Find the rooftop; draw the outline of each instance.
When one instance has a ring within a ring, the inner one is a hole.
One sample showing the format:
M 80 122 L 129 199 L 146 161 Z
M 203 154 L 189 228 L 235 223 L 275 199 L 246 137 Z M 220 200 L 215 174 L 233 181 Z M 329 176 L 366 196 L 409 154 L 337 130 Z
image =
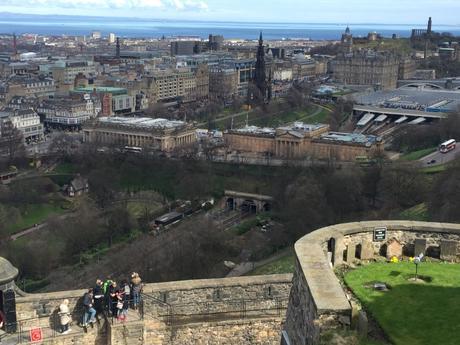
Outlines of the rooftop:
M 279 127 L 278 129 L 290 131 L 307 132 L 312 132 L 326 127 L 328 125 L 324 124 L 308 124 L 301 122 L 295 122 L 292 124 L 287 126 Z
M 79 87 L 74 89 L 73 92 L 80 93 L 90 93 L 94 92 L 99 93 L 103 93 L 122 94 L 126 94 L 127 90 L 124 88 L 114 87 L 102 86 L 104 87 L 98 86 L 89 86 L 87 87 Z
M 262 135 L 275 136 L 276 132 L 277 131 L 273 128 L 263 127 L 265 128 L 254 126 L 245 126 L 245 127 L 238 129 L 231 130 L 234 131 L 232 132 L 247 134 L 255 134 Z
M 388 108 L 399 108 L 429 112 L 447 112 L 456 110 L 460 105 L 460 91 L 433 90 L 425 89 L 412 89 L 402 88 L 397 90 L 387 91 L 379 91 L 368 93 L 369 92 L 355 94 L 354 98 L 357 104 L 377 106 Z
M 158 129 L 177 128 L 185 126 L 187 122 L 174 120 L 169 120 L 161 118 L 147 118 L 117 117 L 101 117 L 98 122 L 109 124 L 146 129 Z
M 361 145 L 370 146 L 382 140 L 381 138 L 373 135 L 367 135 L 355 133 L 331 132 L 323 134 L 318 138 L 321 140 L 331 141 L 341 143 L 357 144 Z
M 319 129 L 327 127 L 327 125 L 323 124 L 308 124 L 301 122 L 295 122 L 292 124 L 276 128 L 263 127 L 251 126 L 247 126 L 239 129 L 235 129 L 231 132 L 237 133 L 258 135 L 275 136 L 278 129 L 279 130 L 284 131 L 296 134 L 298 134 L 298 136 L 302 136 L 307 133 L 315 131 Z

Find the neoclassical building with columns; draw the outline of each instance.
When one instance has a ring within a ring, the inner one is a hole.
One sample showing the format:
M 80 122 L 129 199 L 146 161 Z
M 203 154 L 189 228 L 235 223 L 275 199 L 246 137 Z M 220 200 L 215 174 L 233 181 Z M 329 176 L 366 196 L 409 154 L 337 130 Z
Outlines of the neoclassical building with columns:
M 344 161 L 354 161 L 356 157 L 363 156 L 371 157 L 378 151 L 383 149 L 383 142 L 381 138 L 375 136 L 352 133 L 331 132 L 328 125 L 324 124 L 306 124 L 299 121 L 294 124 L 277 128 L 261 128 L 253 126 L 249 126 L 240 129 L 230 130 L 224 133 L 225 142 L 228 148 L 232 151 L 255 154 L 265 156 L 269 155 L 283 159 L 299 159 L 303 158 L 328 159 L 336 159 Z
M 94 143 L 102 145 L 114 145 L 147 148 L 151 148 L 165 152 L 169 152 L 194 145 L 197 141 L 195 129 L 193 126 L 182 121 L 174 121 L 158 118 L 155 119 L 149 118 L 109 117 L 103 117 L 86 124 L 83 129 L 84 131 L 84 141 L 88 143 Z

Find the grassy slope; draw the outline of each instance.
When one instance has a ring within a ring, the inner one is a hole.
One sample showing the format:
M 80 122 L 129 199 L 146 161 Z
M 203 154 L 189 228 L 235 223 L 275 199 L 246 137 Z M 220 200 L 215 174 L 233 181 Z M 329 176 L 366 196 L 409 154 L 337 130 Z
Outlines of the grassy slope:
M 446 170 L 447 168 L 448 167 L 444 164 L 445 165 L 439 165 L 428 167 L 421 169 L 422 172 L 430 175 L 431 174 L 435 174 L 440 173 Z
M 25 229 L 32 227 L 35 223 L 39 224 L 45 221 L 53 214 L 61 214 L 66 211 L 57 204 L 33 204 L 25 206 L 21 210 L 21 218 L 22 218 L 19 222 L 8 227 L 8 233 L 13 234 Z
M 268 119 L 251 110 L 247 116 L 245 113 L 234 117 L 233 122 L 233 127 L 243 127 L 246 123 L 247 118 L 249 125 L 268 127 L 276 127 L 297 121 L 302 121 L 306 123 L 322 123 L 327 122 L 327 118 L 330 113 L 331 112 L 323 108 L 317 114 L 318 106 L 314 105 L 305 109 L 284 112 L 272 115 Z M 231 119 L 221 120 L 217 119 L 216 123 L 220 129 L 224 129 L 231 123 Z
M 435 147 L 431 147 L 433 148 L 429 148 L 415 151 L 405 154 L 401 156 L 401 160 L 409 161 L 413 161 L 418 160 L 433 152 L 434 152 L 438 149 Z
M 279 259 L 275 261 L 265 265 L 257 268 L 249 273 L 249 275 L 268 275 L 273 274 L 294 273 L 294 266 L 295 262 L 294 258 L 294 254 L 290 254 Z
M 427 207 L 425 203 L 420 203 L 422 204 L 417 205 L 405 210 L 404 211 L 400 213 L 401 218 L 406 220 L 421 221 L 429 221 L 430 219 L 428 212 Z
M 460 312 L 460 305 L 458 301 L 460 297 L 460 265 L 439 263 L 421 263 L 419 274 L 433 278 L 430 283 L 412 283 L 407 280 L 414 275 L 415 265 L 407 262 L 394 264 L 382 263 L 365 266 L 350 272 L 345 276 L 345 281 L 351 288 L 367 309 L 377 320 L 395 345 L 404 345 L 408 344 L 423 345 L 439 344 L 448 345 L 458 344 L 458 335 L 460 331 L 460 324 L 457 319 Z M 392 289 L 387 292 L 380 292 L 364 287 L 367 282 L 382 281 L 391 285 Z

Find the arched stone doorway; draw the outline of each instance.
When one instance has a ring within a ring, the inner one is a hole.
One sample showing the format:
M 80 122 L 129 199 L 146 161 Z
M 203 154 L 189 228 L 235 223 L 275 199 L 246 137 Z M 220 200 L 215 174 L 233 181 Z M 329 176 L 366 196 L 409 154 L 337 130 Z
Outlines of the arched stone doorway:
M 245 213 L 256 214 L 257 212 L 257 206 L 254 200 L 245 200 L 241 205 L 241 211 Z
M 335 238 L 330 238 L 328 241 L 328 255 L 330 258 L 330 262 L 332 266 L 334 266 L 335 260 L 335 245 L 336 243 Z
M 227 198 L 226 202 L 226 206 L 227 210 L 233 211 L 235 209 L 234 198 L 229 198 L 231 197 Z
M 263 211 L 265 212 L 269 212 L 271 211 L 271 207 L 272 208 L 270 203 L 265 203 L 263 206 Z

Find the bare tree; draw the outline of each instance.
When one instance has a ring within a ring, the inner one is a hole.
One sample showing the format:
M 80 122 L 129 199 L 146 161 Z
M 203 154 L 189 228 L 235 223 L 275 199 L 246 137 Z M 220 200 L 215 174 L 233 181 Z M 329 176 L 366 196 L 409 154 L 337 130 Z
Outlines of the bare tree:
M 61 133 L 53 139 L 50 145 L 49 150 L 54 153 L 62 157 L 69 157 L 79 149 L 80 143 L 78 139 L 74 136 L 65 133 Z
M 8 122 L 4 123 L 1 129 L 0 144 L 4 153 L 8 158 L 8 164 L 11 165 L 15 160 L 17 158 L 24 156 L 25 152 L 24 144 L 24 140 L 22 134 L 18 129 L 14 127 L 12 123 Z

